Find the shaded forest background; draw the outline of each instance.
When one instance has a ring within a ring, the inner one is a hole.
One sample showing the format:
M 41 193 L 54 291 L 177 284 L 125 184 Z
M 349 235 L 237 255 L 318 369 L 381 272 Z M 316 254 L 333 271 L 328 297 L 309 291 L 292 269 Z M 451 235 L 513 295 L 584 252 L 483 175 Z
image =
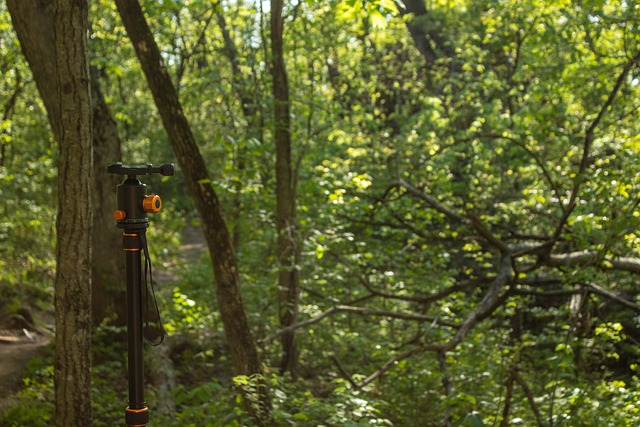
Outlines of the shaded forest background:
M 92 290 L 91 397 L 94 427 L 120 424 L 126 395 L 126 350 L 119 234 L 110 218 L 116 179 L 105 174 L 105 165 L 121 159 L 126 163 L 178 163 L 176 177 L 148 177 L 148 188 L 164 197 L 163 213 L 153 217 L 148 234 L 158 285 L 158 299 L 169 340 L 160 347 L 147 349 L 146 361 L 151 424 L 169 426 L 293 425 L 298 426 L 483 426 L 638 425 L 640 421 L 639 359 L 640 189 L 640 6 L 633 1 L 375 1 L 239 2 L 191 0 L 141 1 L 144 15 L 136 15 L 136 1 L 90 1 L 87 22 L 93 122 L 92 225 L 93 261 L 84 265 Z M 38 328 L 49 328 L 56 284 L 59 130 L 46 84 L 55 49 L 47 32 L 48 1 L 6 1 L 0 9 L 0 316 L 28 315 Z M 46 427 L 55 417 L 53 346 L 49 355 L 31 362 L 23 387 L 2 410 L 0 425 Z

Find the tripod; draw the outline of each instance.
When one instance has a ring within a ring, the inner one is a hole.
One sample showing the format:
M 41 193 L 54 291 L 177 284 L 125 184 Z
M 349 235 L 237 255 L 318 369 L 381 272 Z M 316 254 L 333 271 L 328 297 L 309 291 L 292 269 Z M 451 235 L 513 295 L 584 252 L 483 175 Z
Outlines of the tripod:
M 146 230 L 149 226 L 148 213 L 159 213 L 163 203 L 158 195 L 145 195 L 145 185 L 137 179 L 138 175 L 160 174 L 166 176 L 174 175 L 174 164 L 164 164 L 160 166 L 146 165 L 126 165 L 115 163 L 107 167 L 109 173 L 128 176 L 125 180 L 117 186 L 117 208 L 114 212 L 114 217 L 117 221 L 117 227 L 123 230 L 122 244 L 126 259 L 125 269 L 127 288 L 126 306 L 127 318 L 129 396 L 128 405 L 125 410 L 125 419 L 127 427 L 146 427 L 149 422 L 149 410 L 144 399 L 143 350 L 143 309 L 141 251 L 145 253 L 145 283 L 147 279 L 147 270 L 151 275 L 151 267 L 146 238 Z

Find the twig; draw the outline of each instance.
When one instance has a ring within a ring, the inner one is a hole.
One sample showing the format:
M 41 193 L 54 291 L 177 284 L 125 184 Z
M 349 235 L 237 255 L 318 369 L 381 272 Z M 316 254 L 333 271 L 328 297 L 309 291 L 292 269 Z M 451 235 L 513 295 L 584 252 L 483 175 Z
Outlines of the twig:
M 345 379 L 356 389 L 358 388 L 358 384 L 354 381 L 350 374 L 345 370 L 341 363 L 337 358 L 336 356 L 331 355 L 330 358 L 334 363 L 339 371 L 342 377 Z
M 500 427 L 507 427 L 509 423 L 509 414 L 510 410 L 513 391 L 513 383 L 514 381 L 513 370 L 512 370 L 506 382 L 506 386 L 505 399 L 504 406 L 501 419 Z
M 452 393 L 452 385 L 450 379 L 448 375 L 446 363 L 446 353 L 443 351 L 438 351 L 438 362 L 442 376 L 442 382 L 444 389 L 446 398 L 449 398 Z M 453 427 L 450 404 L 446 403 L 445 405 L 444 424 L 445 427 Z
M 515 368 L 511 368 L 511 376 L 518 384 L 521 388 L 536 418 L 537 423 L 539 427 L 543 426 L 541 413 L 535 401 L 533 394 L 531 390 L 526 383 L 519 374 Z

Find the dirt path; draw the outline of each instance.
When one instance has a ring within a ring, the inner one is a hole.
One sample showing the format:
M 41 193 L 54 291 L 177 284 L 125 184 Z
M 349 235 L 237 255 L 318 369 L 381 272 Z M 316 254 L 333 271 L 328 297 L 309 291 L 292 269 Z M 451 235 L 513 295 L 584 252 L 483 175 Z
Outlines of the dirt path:
M 9 394 L 20 388 L 22 384 L 21 375 L 30 360 L 42 354 L 46 346 L 50 340 L 41 338 L 33 341 L 24 341 L 13 343 L 0 343 L 0 399 L 4 398 Z
M 48 343 L 50 342 L 50 337 L 23 329 L 9 329 L 7 330 L 0 330 L 0 412 L 1 414 L 10 402 L 13 395 L 22 388 L 22 374 L 30 361 L 36 357 L 44 354 Z

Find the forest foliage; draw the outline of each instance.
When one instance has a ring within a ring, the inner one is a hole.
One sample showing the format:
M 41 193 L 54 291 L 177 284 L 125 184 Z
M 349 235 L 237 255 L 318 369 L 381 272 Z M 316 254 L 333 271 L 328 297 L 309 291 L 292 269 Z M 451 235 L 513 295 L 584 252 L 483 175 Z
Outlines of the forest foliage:
M 636 275 L 640 274 L 640 4 L 616 0 L 556 1 L 376 0 L 307 0 L 284 4 L 284 57 L 289 83 L 293 181 L 296 209 L 295 240 L 301 255 L 296 266 L 301 283 L 297 323 L 283 331 L 279 322 L 275 149 L 269 17 L 270 3 L 246 1 L 146 0 L 141 3 L 225 211 L 235 247 L 246 313 L 260 352 L 272 405 L 270 418 L 276 426 L 637 425 L 640 421 L 639 357 L 640 297 Z M 170 351 L 147 350 L 152 423 L 167 426 L 233 426 L 252 424 L 241 403 L 257 388 L 256 377 L 234 376 L 218 310 L 209 254 L 182 251 L 183 230 L 201 226 L 182 174 L 168 178 L 149 177 L 149 188 L 163 195 L 164 213 L 152 219 L 149 240 L 156 271 L 169 271 L 171 279 L 158 290 Z M 42 103 L 3 2 L 0 13 L 0 313 L 9 315 L 28 305 L 38 314 L 51 310 L 55 262 L 57 148 Z M 112 1 L 91 1 L 88 53 L 120 132 L 125 163 L 162 163 L 176 159 L 134 52 Z M 120 421 L 126 385 L 122 330 L 106 321 L 93 327 L 94 426 L 111 425 Z M 15 406 L 0 416 L 1 425 L 46 425 L 53 413 L 51 361 L 46 358 L 33 362 Z M 282 334 L 296 330 L 298 367 L 295 374 L 278 372 Z M 154 358 L 168 358 L 175 371 L 175 387 L 165 395 L 153 375 Z

